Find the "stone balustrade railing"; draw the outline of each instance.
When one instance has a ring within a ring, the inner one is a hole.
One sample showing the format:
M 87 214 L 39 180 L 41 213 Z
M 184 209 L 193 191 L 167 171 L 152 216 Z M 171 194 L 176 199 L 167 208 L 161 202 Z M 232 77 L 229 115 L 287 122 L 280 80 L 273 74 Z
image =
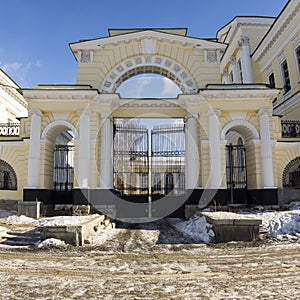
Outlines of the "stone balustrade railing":
M 282 131 L 282 137 L 287 138 L 300 138 L 300 121 L 292 120 L 283 120 L 285 121 L 281 121 Z
M 18 123 L 0 123 L 0 136 L 19 136 L 20 132 L 20 124 Z

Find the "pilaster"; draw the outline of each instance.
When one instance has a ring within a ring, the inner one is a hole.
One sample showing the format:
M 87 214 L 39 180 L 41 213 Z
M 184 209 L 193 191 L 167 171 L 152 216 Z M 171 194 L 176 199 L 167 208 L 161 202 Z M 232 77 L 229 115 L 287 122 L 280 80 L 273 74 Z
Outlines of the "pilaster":
M 199 114 L 188 113 L 185 117 L 185 162 L 186 167 L 185 174 L 185 185 L 186 189 L 193 189 L 199 185 L 199 159 L 198 144 L 197 121 Z
M 272 143 L 270 134 L 269 117 L 272 113 L 272 109 L 261 109 L 258 111 L 260 127 L 261 147 L 261 157 L 262 179 L 262 188 L 274 188 L 274 175 L 273 166 L 272 147 Z

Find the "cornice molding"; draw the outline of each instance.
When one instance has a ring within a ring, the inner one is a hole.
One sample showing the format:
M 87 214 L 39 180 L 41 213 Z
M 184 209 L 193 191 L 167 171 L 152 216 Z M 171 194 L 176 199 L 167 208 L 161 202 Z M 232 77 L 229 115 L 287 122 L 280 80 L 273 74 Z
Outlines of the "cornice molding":
M 283 11 L 281 16 L 278 17 L 273 26 L 257 48 L 254 52 L 253 57 L 256 61 L 260 61 L 274 45 L 277 41 L 284 33 L 285 30 L 295 17 L 299 14 L 300 8 L 300 2 L 296 1 L 294 5 L 293 1 L 292 3 L 287 5 L 291 5 L 291 7 L 286 7 L 285 11 Z

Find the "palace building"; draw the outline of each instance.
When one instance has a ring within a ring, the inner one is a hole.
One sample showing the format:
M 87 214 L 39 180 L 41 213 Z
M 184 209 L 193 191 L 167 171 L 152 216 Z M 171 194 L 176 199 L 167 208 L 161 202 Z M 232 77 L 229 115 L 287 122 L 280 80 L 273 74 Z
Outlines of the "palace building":
M 90 40 L 83 40 L 70 44 L 70 48 L 78 65 L 77 80 L 75 85 L 37 85 L 30 89 L 23 89 L 23 97 L 15 90 L 5 91 L 5 87 L 0 87 L 2 94 L 7 93 L 13 108 L 18 101 L 20 107 L 28 104 L 28 117 L 17 119 L 16 129 L 11 130 L 10 119 L 2 119 L 0 131 L 0 199 L 10 199 L 28 201 L 41 201 L 44 205 L 67 204 L 90 204 L 102 210 L 109 208 L 116 218 L 136 216 L 141 217 L 183 216 L 187 207 L 205 207 L 209 205 L 282 205 L 300 198 L 300 1 L 290 0 L 278 17 L 236 17 L 218 31 L 214 40 L 189 37 L 186 28 L 109 29 L 108 36 Z M 175 98 L 122 98 L 117 91 L 118 87 L 128 79 L 139 74 L 159 74 L 175 82 L 182 92 Z M 23 110 L 18 110 L 19 117 L 24 117 Z

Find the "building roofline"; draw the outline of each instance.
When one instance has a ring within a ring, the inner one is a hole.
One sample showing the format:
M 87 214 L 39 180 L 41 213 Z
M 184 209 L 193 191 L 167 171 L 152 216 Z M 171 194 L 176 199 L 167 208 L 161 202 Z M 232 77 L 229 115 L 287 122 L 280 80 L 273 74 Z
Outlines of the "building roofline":
M 246 15 L 242 16 L 244 15 L 238 15 L 233 18 L 227 23 L 223 26 L 217 31 L 216 36 L 217 38 L 218 33 L 224 29 L 229 25 L 235 21 L 236 19 L 241 18 L 253 18 L 270 19 L 276 19 L 276 17 L 274 16 L 266 16 Z
M 269 29 L 264 36 L 260 41 L 256 48 L 251 55 L 252 56 L 254 56 L 256 52 L 257 52 L 259 48 L 265 40 L 269 34 L 277 24 L 278 23 L 280 18 L 291 2 L 291 0 L 288 0 L 288 1 L 280 12 L 278 16 L 275 19 L 275 20 Z

